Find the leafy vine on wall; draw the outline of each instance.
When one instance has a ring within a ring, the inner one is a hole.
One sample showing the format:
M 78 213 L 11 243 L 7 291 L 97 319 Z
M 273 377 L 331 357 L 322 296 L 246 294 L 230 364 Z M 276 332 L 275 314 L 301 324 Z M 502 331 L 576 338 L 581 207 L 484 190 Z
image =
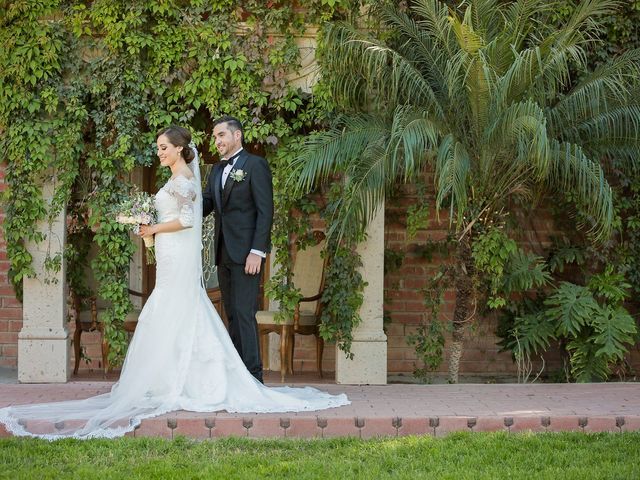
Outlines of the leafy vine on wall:
M 114 221 L 109 209 L 129 190 L 132 170 L 153 164 L 155 131 L 171 122 L 189 126 L 205 158 L 216 154 L 210 143 L 211 119 L 230 112 L 245 124 L 245 141 L 266 153 L 275 176 L 277 219 L 273 236 L 282 275 L 270 283 L 271 295 L 278 300 L 296 298 L 290 283 L 291 265 L 287 255 L 291 232 L 306 226 L 291 219 L 288 213 L 306 203 L 302 197 L 290 198 L 286 195 L 287 166 L 295 155 L 295 145 L 303 135 L 319 126 L 332 109 L 320 85 L 312 94 L 304 91 L 287 80 L 300 66 L 300 50 L 296 41 L 310 24 L 350 14 L 358 3 L 350 0 L 315 0 L 292 2 L 246 0 L 239 2 L 229 0 L 177 2 L 150 0 L 135 2 L 48 0 L 37 2 L 20 0 L 10 2 L 0 16 L 0 143 L 8 187 L 2 200 L 6 216 L 4 227 L 10 266 L 10 278 L 19 293 L 23 278 L 35 275 L 28 242 L 52 242 L 35 224 L 56 217 L 67 205 L 70 228 L 68 240 L 69 282 L 73 289 L 83 290 L 83 259 L 87 251 L 87 235 L 91 235 L 99 251 L 90 266 L 97 283 L 97 296 L 108 305 L 101 318 L 110 348 L 110 362 L 117 363 L 125 356 L 127 339 L 121 324 L 130 308 L 127 276 L 134 247 L 125 228 Z M 41 190 L 46 183 L 56 186 L 52 202 L 46 203 Z M 48 271 L 59 269 L 62 258 L 54 255 L 44 263 Z

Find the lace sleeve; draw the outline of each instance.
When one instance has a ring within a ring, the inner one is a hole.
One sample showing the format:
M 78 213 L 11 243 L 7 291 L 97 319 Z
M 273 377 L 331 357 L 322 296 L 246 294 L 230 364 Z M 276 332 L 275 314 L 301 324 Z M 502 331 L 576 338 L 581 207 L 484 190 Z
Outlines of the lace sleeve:
M 178 176 L 173 181 L 169 193 L 177 199 L 179 215 L 178 219 L 181 225 L 186 228 L 194 226 L 194 202 L 196 198 L 196 189 L 193 181 L 182 176 Z

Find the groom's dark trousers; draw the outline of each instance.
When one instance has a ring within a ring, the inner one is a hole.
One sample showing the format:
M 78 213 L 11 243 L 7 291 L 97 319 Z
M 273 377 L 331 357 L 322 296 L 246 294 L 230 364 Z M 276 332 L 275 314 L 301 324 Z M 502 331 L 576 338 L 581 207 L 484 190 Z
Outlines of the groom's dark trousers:
M 257 325 L 255 320 L 261 275 L 249 275 L 245 273 L 245 265 L 235 263 L 229 256 L 223 238 L 219 245 L 218 279 L 229 327 L 229 334 L 234 345 L 250 373 L 257 379 L 262 382 L 262 365 L 259 348 L 255 347 L 259 345 Z

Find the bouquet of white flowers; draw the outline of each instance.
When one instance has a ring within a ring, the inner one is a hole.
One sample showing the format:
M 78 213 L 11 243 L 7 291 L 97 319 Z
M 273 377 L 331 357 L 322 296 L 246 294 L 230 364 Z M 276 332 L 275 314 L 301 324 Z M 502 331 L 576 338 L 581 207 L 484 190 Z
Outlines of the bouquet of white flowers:
M 157 219 L 153 196 L 145 192 L 134 190 L 129 197 L 122 201 L 116 208 L 116 221 L 121 224 L 130 225 L 134 234 L 138 235 L 140 225 L 147 225 L 156 223 Z M 155 262 L 154 247 L 154 238 L 152 237 L 143 237 L 144 243 L 147 250 L 147 263 L 151 264 Z

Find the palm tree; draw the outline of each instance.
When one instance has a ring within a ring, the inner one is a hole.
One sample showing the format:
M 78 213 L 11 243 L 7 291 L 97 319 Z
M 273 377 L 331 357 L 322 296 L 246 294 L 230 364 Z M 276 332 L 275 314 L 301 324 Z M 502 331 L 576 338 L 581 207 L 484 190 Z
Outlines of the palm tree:
M 450 228 L 457 241 L 454 262 L 456 295 L 448 379 L 457 383 L 465 326 L 473 318 L 474 270 L 472 251 L 474 226 L 492 219 L 496 212 L 509 211 L 539 195 L 569 197 L 577 208 L 591 220 L 585 227 L 597 240 L 608 237 L 612 221 L 612 193 L 598 161 L 608 155 L 632 161 L 639 156 L 640 110 L 639 105 L 640 51 L 630 51 L 589 72 L 586 52 L 599 38 L 598 18 L 614 11 L 618 2 L 611 0 L 583 0 L 565 24 L 553 29 L 549 20 L 553 3 L 546 0 L 466 0 L 455 10 L 437 0 L 414 0 L 408 6 L 379 4 L 370 11 L 380 27 L 376 32 L 345 23 L 329 25 L 326 32 L 326 46 L 322 65 L 325 79 L 341 112 L 332 128 L 309 138 L 305 153 L 299 158 L 295 175 L 300 188 L 309 190 L 340 173 L 346 191 L 330 233 L 339 236 L 354 225 L 364 228 L 388 192 L 400 183 L 412 181 L 427 171 L 434 173 L 435 206 L 448 212 Z

